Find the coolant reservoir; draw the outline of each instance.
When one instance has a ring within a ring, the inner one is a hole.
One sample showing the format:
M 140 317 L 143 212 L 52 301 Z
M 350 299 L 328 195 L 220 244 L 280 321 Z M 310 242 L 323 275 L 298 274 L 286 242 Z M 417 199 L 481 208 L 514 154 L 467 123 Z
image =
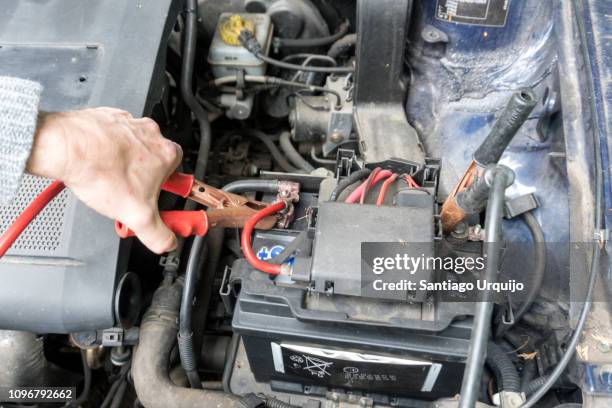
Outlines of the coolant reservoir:
M 212 68 L 213 74 L 216 78 L 235 75 L 238 71 L 242 70 L 249 75 L 265 75 L 266 64 L 257 58 L 241 45 L 238 39 L 238 35 L 242 29 L 246 29 L 254 33 L 257 40 L 267 56 L 271 42 L 273 29 L 270 17 L 266 14 L 252 13 L 221 13 L 210 48 L 208 61 Z

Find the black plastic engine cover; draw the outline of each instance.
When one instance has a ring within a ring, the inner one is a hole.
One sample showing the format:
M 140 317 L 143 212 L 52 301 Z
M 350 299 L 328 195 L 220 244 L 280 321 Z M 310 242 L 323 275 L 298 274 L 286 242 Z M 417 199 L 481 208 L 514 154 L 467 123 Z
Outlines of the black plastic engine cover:
M 112 106 L 122 108 L 137 116 L 149 113 L 154 103 L 160 99 L 165 61 L 165 42 L 176 19 L 181 2 L 176 0 L 145 2 L 138 0 L 49 0 L 4 2 L 0 13 L 0 74 L 39 81 L 44 87 L 40 109 L 47 111 L 59 111 L 95 106 Z M 68 190 L 56 198 L 25 231 L 5 257 L 0 260 L 0 329 L 14 329 L 45 333 L 64 333 L 107 328 L 116 324 L 118 318 L 115 314 L 115 289 L 120 277 L 126 269 L 128 242 L 120 242 L 114 230 L 112 221 L 97 214 L 78 201 Z M 11 205 L 0 208 L 0 229 L 4 230 L 18 214 L 46 185 L 48 180 L 26 176 L 17 199 Z

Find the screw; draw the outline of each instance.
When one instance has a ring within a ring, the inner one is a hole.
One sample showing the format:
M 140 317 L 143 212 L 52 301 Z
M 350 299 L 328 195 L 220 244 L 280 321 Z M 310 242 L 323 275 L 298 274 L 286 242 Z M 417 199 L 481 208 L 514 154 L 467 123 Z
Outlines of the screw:
M 342 134 L 340 132 L 336 131 L 334 131 L 330 136 L 330 141 L 334 143 L 338 143 L 342 142 L 344 138 Z

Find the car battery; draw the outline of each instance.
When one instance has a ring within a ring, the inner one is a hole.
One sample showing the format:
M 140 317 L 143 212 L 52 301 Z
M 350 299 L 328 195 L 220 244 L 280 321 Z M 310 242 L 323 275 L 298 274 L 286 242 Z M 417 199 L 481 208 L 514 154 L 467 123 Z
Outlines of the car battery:
M 232 327 L 235 333 L 241 336 L 255 381 L 269 384 L 274 391 L 310 394 L 324 390 L 343 390 L 347 392 L 431 400 L 455 395 L 459 391 L 469 344 L 472 321 L 471 317 L 460 319 L 449 318 L 449 313 L 463 313 L 440 304 L 432 314 L 432 306 L 417 302 L 381 302 L 375 299 L 338 295 L 326 295 L 313 291 L 307 284 L 276 278 L 252 269 L 243 258 L 233 263 L 230 280 L 236 288 L 227 292 L 238 293 L 234 303 Z M 254 240 L 254 249 L 261 259 L 271 260 L 297 237 L 297 232 L 267 231 L 257 233 Z

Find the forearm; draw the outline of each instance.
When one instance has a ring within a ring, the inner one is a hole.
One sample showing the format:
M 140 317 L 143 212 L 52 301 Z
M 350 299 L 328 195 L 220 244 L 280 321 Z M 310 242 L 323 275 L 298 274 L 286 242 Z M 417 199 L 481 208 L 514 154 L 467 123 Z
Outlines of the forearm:
M 42 90 L 41 85 L 35 82 L 16 78 L 0 76 L 0 203 L 8 203 L 16 194 L 29 157 L 31 152 L 36 130 L 40 97 Z

